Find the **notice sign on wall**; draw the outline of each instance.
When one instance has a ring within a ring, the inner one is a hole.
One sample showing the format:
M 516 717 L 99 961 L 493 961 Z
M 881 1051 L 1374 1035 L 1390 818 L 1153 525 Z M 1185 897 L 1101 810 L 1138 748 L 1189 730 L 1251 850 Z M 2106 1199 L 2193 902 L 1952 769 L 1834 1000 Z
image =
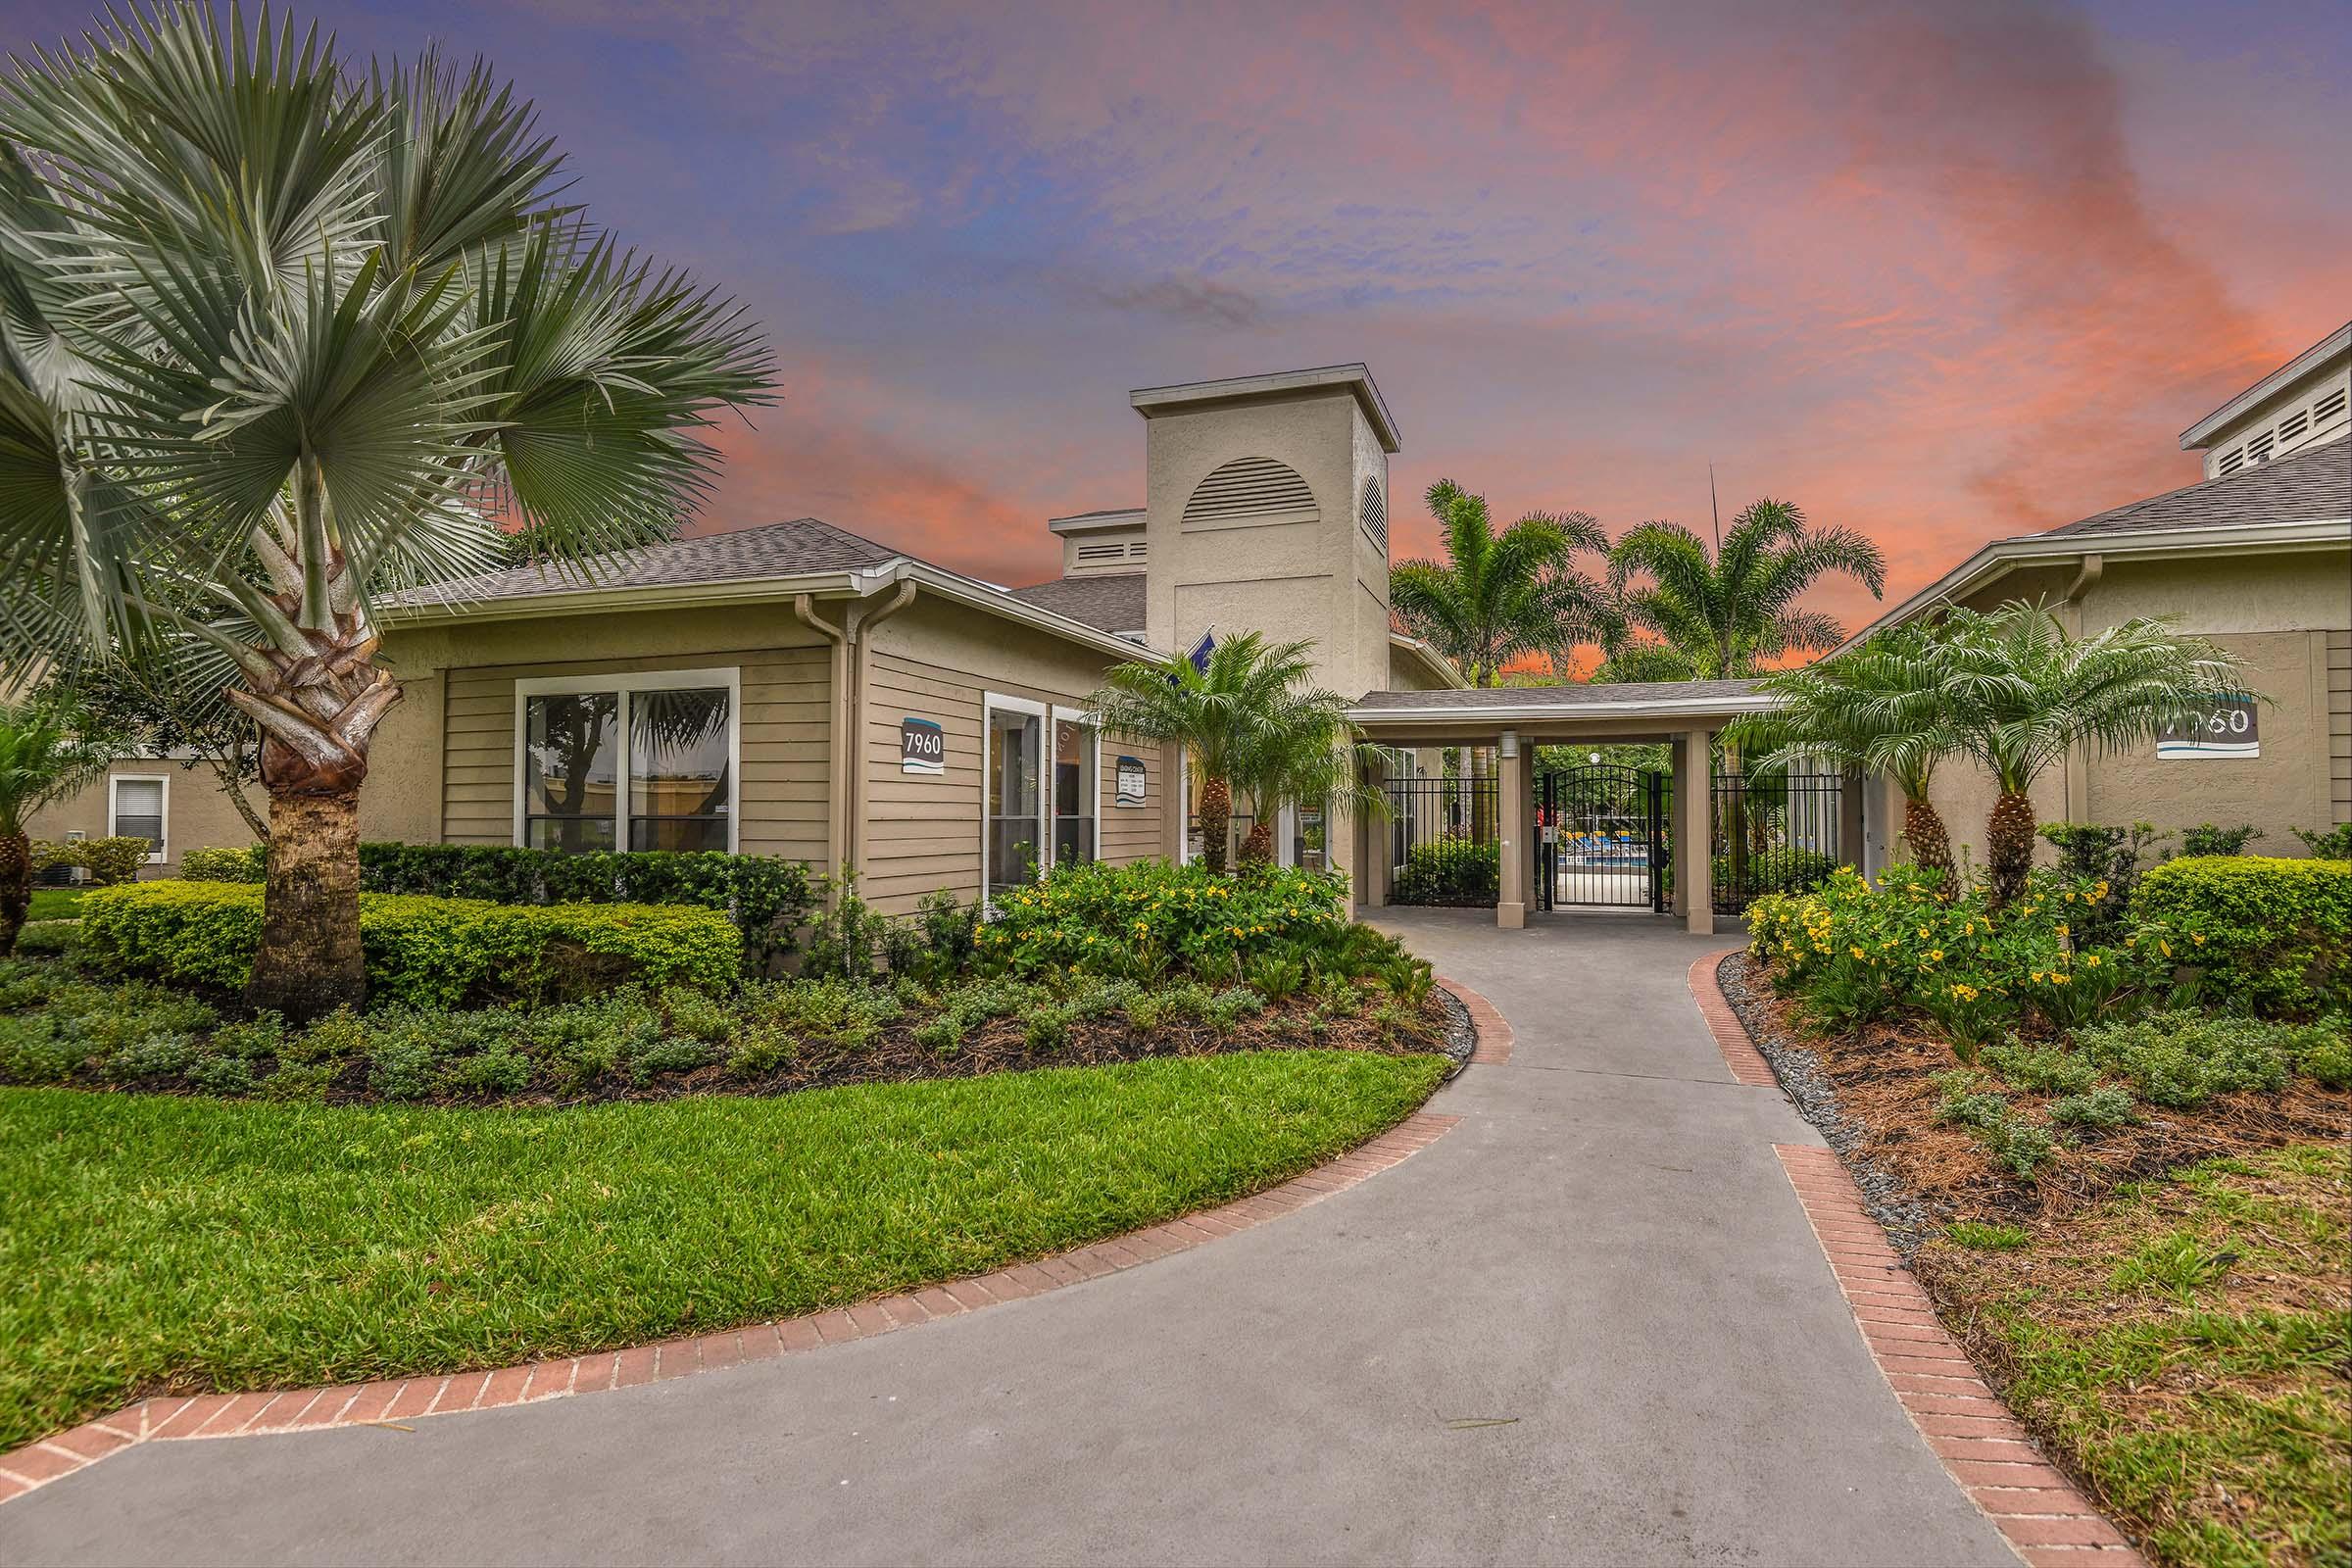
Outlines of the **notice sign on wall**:
M 902 771 L 905 775 L 944 776 L 944 734 L 939 722 L 906 715 L 902 722 Z
M 2257 706 L 2252 699 L 2215 698 L 2188 719 L 2167 727 L 2157 738 L 2158 760 L 2191 760 L 2225 758 L 2258 758 L 2260 753 Z
M 1147 776 L 1144 762 L 1136 757 L 1122 756 L 1116 759 L 1114 780 L 1114 806 L 1121 808 L 1139 808 L 1145 805 Z

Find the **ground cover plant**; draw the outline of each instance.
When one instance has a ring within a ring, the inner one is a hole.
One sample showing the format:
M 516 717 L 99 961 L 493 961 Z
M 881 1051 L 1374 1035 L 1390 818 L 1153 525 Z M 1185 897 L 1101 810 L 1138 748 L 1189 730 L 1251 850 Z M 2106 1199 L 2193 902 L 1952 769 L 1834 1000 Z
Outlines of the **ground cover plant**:
M 2341 1144 L 2307 1144 L 2207 1161 L 2117 1189 L 2086 1207 L 2003 1228 L 1961 1223 L 1920 1252 L 1917 1266 L 1980 1363 L 1995 1370 L 2013 1406 L 2090 1481 L 2106 1509 L 2142 1541 L 2158 1562 L 2209 1564 L 2334 1564 L 2352 1560 L 2352 1153 Z
M 469 1369 L 614 1348 L 837 1305 L 1036 1257 L 1259 1190 L 1335 1156 L 1409 1114 L 1446 1070 L 1436 1056 L 1298 1051 L 1174 1058 L 945 1082 L 864 1085 L 770 1099 L 708 1096 L 560 1110 L 313 1105 L 0 1088 L 0 1272 L 11 1282 L 0 1302 L 0 1450 L 108 1410 L 148 1392 L 248 1389 Z
M 2346 1380 L 2343 1157 L 2352 1130 L 2352 1023 L 2339 1008 L 2345 952 L 2335 903 L 2352 889 L 2352 863 L 2202 857 L 2160 863 L 2126 898 L 2103 876 L 2037 870 L 2004 906 L 1936 876 L 1894 870 L 1875 889 L 1845 871 L 1812 897 L 1762 901 L 1751 918 L 1751 950 L 1725 969 L 1752 1029 L 1802 1048 L 1836 1095 L 1836 1141 L 1847 1158 L 1891 1178 L 1907 1205 L 1911 1244 L 1920 1213 L 1942 1230 L 1920 1263 L 1946 1318 L 1979 1348 L 2034 1431 L 2164 1563 L 2344 1562 L 2347 1544 Z M 2066 832 L 2053 837 L 2073 864 L 2113 874 L 2138 835 Z M 2240 1190 L 2247 1172 L 2299 1190 L 2297 1220 Z M 2280 1239 L 2326 1214 L 2340 1242 L 2322 1249 Z

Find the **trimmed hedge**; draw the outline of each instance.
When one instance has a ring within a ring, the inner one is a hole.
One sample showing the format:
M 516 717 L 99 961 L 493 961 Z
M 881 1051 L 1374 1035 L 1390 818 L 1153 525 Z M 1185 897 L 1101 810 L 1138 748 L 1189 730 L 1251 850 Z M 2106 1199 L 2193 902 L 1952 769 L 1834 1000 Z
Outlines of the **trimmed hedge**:
M 1035 885 L 1002 894 L 994 901 L 998 917 L 976 932 L 977 953 L 986 965 L 1023 973 L 1063 968 L 1140 976 L 1171 970 L 1221 975 L 1233 973 L 1239 960 L 1296 947 L 1302 953 L 1337 954 L 1350 926 L 1344 874 L 1268 867 L 1222 876 L 1198 863 L 1182 866 L 1152 858 L 1116 866 L 1098 861 L 1056 868 Z
M 815 909 L 819 888 L 805 863 L 773 857 L 709 852 L 566 853 L 527 848 L 370 841 L 360 846 L 363 892 L 478 900 L 506 906 L 611 904 L 700 906 L 728 912 L 742 934 L 746 956 L 755 973 L 765 973 L 773 960 L 789 956 Z M 181 859 L 184 880 L 235 883 L 261 883 L 265 874 L 262 847 L 190 851 Z
M 2133 919 L 2162 927 L 2175 938 L 2175 955 L 2204 973 L 2211 995 L 2224 1006 L 2273 1015 L 2301 1016 L 2352 1005 L 2352 861 L 2232 856 L 2178 858 L 2158 865 L 2144 876 L 2131 901 Z
M 480 901 L 363 893 L 360 919 L 371 1002 L 425 1006 L 567 1000 L 596 995 L 621 983 L 683 984 L 714 990 L 733 986 L 742 968 L 742 937 L 724 914 L 700 908 L 618 904 L 506 906 Z M 221 991 L 241 989 L 250 974 L 262 928 L 262 889 L 251 885 L 168 880 L 95 890 L 82 901 L 82 954 L 103 968 Z
M 1389 898 L 1392 904 L 1423 906 L 1494 906 L 1499 898 L 1500 864 L 1498 843 L 1446 838 L 1410 847 L 1404 863 L 1394 870 Z

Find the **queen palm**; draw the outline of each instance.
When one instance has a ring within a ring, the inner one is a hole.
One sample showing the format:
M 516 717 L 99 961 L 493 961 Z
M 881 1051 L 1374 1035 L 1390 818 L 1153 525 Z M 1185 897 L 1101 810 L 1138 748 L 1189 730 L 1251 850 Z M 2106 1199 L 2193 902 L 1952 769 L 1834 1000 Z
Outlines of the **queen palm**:
M 1556 658 L 1581 641 L 1599 641 L 1613 626 L 1611 600 L 1598 584 L 1573 567 L 1578 552 L 1607 553 L 1608 542 L 1597 521 L 1586 513 L 1531 513 L 1497 533 L 1487 501 L 1443 478 L 1427 491 L 1427 503 L 1442 530 L 1446 560 L 1413 559 L 1391 568 L 1391 602 L 1414 631 L 1455 663 L 1477 688 L 1492 687 L 1505 663 L 1522 657 Z
M 330 40 L 184 4 L 120 11 L 84 44 L 23 61 L 0 90 L 0 482 L 11 502 L 0 515 L 0 659 L 75 663 L 153 648 L 201 665 L 259 728 L 272 850 L 251 1001 L 303 1015 L 358 999 L 364 986 L 358 928 L 357 803 L 373 733 L 402 689 L 378 656 L 378 612 L 392 595 L 431 595 L 501 561 L 518 531 L 536 560 L 582 559 L 664 533 L 702 493 L 714 458 L 696 433 L 719 408 L 764 401 L 765 350 L 732 305 L 624 253 L 551 194 L 562 163 L 533 115 L 480 66 L 462 75 L 428 56 L 414 70 L 348 67 Z
M 1990 772 L 1999 792 L 1985 828 L 1990 895 L 1996 906 L 2015 898 L 2027 882 L 2037 826 L 2029 791 L 2041 773 L 2081 745 L 2112 752 L 2150 741 L 2167 727 L 2189 719 L 2214 698 L 2250 698 L 2237 657 L 2203 639 L 2180 633 L 2166 618 L 2136 617 L 2088 636 L 2073 635 L 2046 608 L 2017 600 L 1989 612 L 1954 609 L 1940 627 L 1939 688 L 1964 750 Z
M 1962 740 L 1942 693 L 1944 641 L 1930 627 L 1907 625 L 1877 631 L 1852 648 L 1817 662 L 1763 677 L 1760 688 L 1780 700 L 1776 709 L 1737 719 L 1725 729 L 1727 743 L 1754 760 L 1750 767 L 1766 774 L 1806 755 L 1887 777 L 1901 790 L 1905 804 L 1904 837 L 1919 867 L 1940 873 L 1945 893 L 1956 892 L 1948 830 L 1929 796 L 1936 765 L 1962 749 Z
M 1763 498 L 1742 509 L 1715 548 L 1677 522 L 1649 521 L 1629 529 L 1609 552 L 1609 586 L 1619 597 L 1620 612 L 1629 625 L 1653 632 L 1681 657 L 1675 667 L 1688 670 L 1688 678 L 1736 678 L 1753 675 L 1771 661 L 1792 654 L 1827 652 L 1843 641 L 1843 629 L 1833 616 L 1796 606 L 1801 596 L 1828 574 L 1842 574 L 1858 579 L 1878 598 L 1884 591 L 1886 563 L 1871 539 L 1845 526 L 1812 526 L 1793 503 Z M 1628 655 L 1653 645 L 1629 644 Z
M 1273 831 L 1268 819 L 1284 799 L 1303 799 L 1318 786 L 1351 799 L 1339 785 L 1354 736 L 1343 697 L 1312 684 L 1311 641 L 1270 643 L 1254 631 L 1217 643 L 1199 664 L 1184 657 L 1123 663 L 1107 670 L 1102 686 L 1088 701 L 1102 729 L 1146 742 L 1180 744 L 1197 782 L 1197 808 L 1203 834 L 1203 858 L 1213 871 L 1224 871 L 1235 786 L 1256 793 L 1259 815 L 1244 858 L 1263 857 Z
M 110 750 L 79 735 L 70 716 L 49 706 L 29 702 L 0 705 L 0 957 L 12 954 L 29 904 L 32 863 L 27 824 L 37 811 L 104 777 Z

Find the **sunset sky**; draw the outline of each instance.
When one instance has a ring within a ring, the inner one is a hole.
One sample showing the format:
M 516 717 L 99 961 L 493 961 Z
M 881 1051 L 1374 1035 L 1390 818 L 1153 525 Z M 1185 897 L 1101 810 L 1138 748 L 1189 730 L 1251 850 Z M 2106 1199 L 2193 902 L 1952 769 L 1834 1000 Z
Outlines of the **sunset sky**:
M 1372 367 L 1405 438 L 1393 471 L 1399 556 L 1435 544 L 1418 493 L 1442 474 L 1488 493 L 1499 513 L 1584 508 L 1614 530 L 1654 515 L 1705 526 L 1710 460 L 1726 506 L 1772 494 L 1879 537 L 1907 592 L 1988 538 L 2061 521 L 2198 476 L 2177 434 L 2223 398 L 2352 316 L 2352 3 L 1830 6 L 879 5 L 412 0 L 317 8 L 353 49 L 410 54 L 430 38 L 489 57 L 539 104 L 598 220 L 743 299 L 773 339 L 784 401 L 723 438 L 730 462 L 705 530 L 811 514 L 967 571 L 1017 584 L 1057 570 L 1046 515 L 1141 501 L 1142 425 L 1124 401 L 1133 386 L 1359 360 Z M 6 7 L 12 49 L 80 28 L 94 8 L 42 1 Z M 1866 598 L 1839 588 L 1820 604 L 1867 619 Z

